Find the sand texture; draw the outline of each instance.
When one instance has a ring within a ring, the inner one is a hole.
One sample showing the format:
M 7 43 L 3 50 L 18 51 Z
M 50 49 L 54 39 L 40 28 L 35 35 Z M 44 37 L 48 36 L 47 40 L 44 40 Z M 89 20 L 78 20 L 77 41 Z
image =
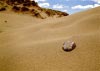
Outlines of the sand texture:
M 32 16 L 18 14 L 16 13 L 11 13 L 1 12 L 0 15 L 0 71 L 100 71 L 100 7 L 99 7 L 86 11 L 78 13 L 65 17 L 59 18 L 55 18 L 39 19 L 31 17 Z M 68 40 L 73 41 L 76 43 L 76 47 L 73 51 L 69 52 L 66 52 L 62 50 L 63 43 Z

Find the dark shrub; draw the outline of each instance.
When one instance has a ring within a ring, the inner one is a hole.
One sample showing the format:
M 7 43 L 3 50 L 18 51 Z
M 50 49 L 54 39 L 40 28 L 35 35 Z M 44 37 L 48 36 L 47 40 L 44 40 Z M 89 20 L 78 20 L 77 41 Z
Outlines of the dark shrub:
M 38 6 L 37 2 L 33 1 L 31 1 L 32 6 Z
M 64 12 L 62 12 L 63 17 L 64 16 L 67 16 L 68 14 Z
M 31 2 L 29 1 L 25 1 L 23 4 L 23 6 L 31 6 Z
M 5 11 L 7 9 L 4 7 L 2 8 L 0 8 L 0 11 Z
M 30 10 L 26 7 L 22 7 L 21 10 L 21 11 L 26 12 L 24 11 L 28 11 Z
M 56 14 L 54 10 L 48 9 L 46 12 L 47 15 L 50 16 L 54 16 Z
M 23 6 L 31 6 L 31 4 L 29 3 L 24 3 Z
M 40 7 L 38 7 L 38 10 L 42 11 L 44 10 Z
M 33 9 L 32 8 L 31 13 L 34 13 L 36 11 Z
M 39 13 L 35 13 L 34 16 L 38 17 L 40 14 Z
M 46 11 L 46 13 L 49 17 L 50 16 L 50 12 L 48 11 Z
M 35 13 L 34 16 L 38 18 L 42 18 L 43 17 L 39 14 L 41 13 Z
M 14 5 L 12 9 L 15 11 L 19 11 L 20 9 L 20 7 L 15 6 Z
M 43 18 L 38 11 L 37 11 L 33 9 L 31 11 L 34 17 L 41 18 L 42 19 Z
M 6 0 L 6 3 L 10 5 L 16 4 L 14 3 L 16 2 L 20 4 L 24 2 L 24 0 Z

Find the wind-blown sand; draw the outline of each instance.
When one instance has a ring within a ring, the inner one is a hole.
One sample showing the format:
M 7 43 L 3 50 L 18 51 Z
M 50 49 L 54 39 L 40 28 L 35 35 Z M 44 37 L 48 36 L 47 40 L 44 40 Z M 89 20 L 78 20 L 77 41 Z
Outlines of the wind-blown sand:
M 26 15 L 22 15 L 14 13 L 9 13 L 3 12 L 5 13 L 0 13 L 0 71 L 100 71 L 100 7 L 97 8 L 75 14 L 66 17 L 58 18 L 49 18 L 44 20 L 40 19 L 37 19 Z M 64 41 L 68 41 L 66 40 L 70 40 L 75 42 L 77 47 L 72 51 L 70 52 L 66 52 L 62 50 L 62 46 Z

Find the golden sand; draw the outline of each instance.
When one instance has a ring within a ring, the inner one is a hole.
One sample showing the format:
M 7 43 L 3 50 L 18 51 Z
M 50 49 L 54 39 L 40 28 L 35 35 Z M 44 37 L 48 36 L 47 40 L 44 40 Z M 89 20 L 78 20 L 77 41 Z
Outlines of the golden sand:
M 5 13 L 0 13 L 0 57 L 0 71 L 100 71 L 100 7 L 99 7 L 87 11 L 74 14 L 66 17 L 58 18 L 48 18 L 44 20 L 40 19 L 37 19 L 26 15 L 22 15 L 14 13 L 9 13 L 3 12 Z M 62 50 L 63 42 L 68 41 L 68 40 L 73 41 L 76 43 L 76 47 L 73 51 L 69 52 L 66 52 Z

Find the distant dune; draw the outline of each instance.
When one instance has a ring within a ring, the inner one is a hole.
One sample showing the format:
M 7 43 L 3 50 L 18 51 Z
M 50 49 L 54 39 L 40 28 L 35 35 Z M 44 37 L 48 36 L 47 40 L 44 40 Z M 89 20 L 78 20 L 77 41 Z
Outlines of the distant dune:
M 19 14 L 25 14 L 30 15 L 34 17 L 44 19 L 50 17 L 57 17 L 60 18 L 58 17 L 68 16 L 69 14 L 68 13 L 59 11 L 46 8 L 43 8 L 39 6 L 37 2 L 34 1 L 36 0 L 0 0 L 0 12 L 5 11 L 11 12 L 15 12 Z
M 60 18 L 51 17 L 46 19 L 39 19 L 26 15 L 16 13 L 4 12 L 0 12 L 0 71 L 100 71 L 100 7 L 99 7 L 86 11 L 78 13 L 68 16 Z M 76 43 L 76 48 L 72 51 L 70 52 L 66 52 L 62 50 L 63 43 L 68 40 L 73 41 Z

